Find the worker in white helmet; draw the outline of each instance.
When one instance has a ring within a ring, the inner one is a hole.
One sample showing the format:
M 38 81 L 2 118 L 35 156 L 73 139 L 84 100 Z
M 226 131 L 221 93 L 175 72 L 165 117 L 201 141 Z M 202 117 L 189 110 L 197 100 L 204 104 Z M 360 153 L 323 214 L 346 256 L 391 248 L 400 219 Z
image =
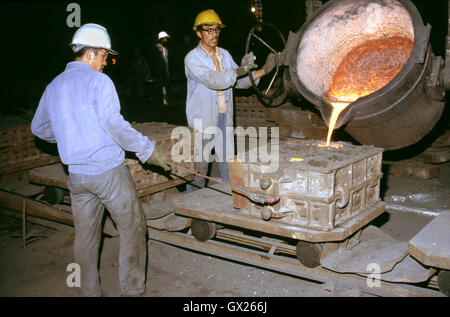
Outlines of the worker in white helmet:
M 157 148 L 154 143 L 137 131 L 121 116 L 119 99 L 113 83 L 109 77 L 101 72 L 107 64 L 108 54 L 119 54 L 111 49 L 110 38 L 105 28 L 96 24 L 85 24 L 76 31 L 70 44 L 75 54 L 75 60 L 68 63 L 64 71 L 55 78 L 45 89 L 31 124 L 32 131 L 36 136 L 49 142 L 56 142 L 61 160 L 68 167 L 69 173 L 68 185 L 70 190 L 75 231 L 74 250 L 74 260 L 81 266 L 81 296 L 98 296 L 102 294 L 99 278 L 98 259 L 104 209 L 107 208 L 118 230 L 120 239 L 119 272 L 121 293 L 125 295 L 135 295 L 145 292 L 146 252 L 146 228 L 144 216 L 130 172 L 124 164 L 125 151 L 135 152 L 140 162 L 158 165 L 166 170 L 170 170 L 164 152 Z
M 155 82 L 157 88 L 156 93 L 157 94 L 156 98 L 157 102 L 160 102 L 164 105 L 168 105 L 171 93 L 170 90 L 169 58 L 168 49 L 168 40 L 170 37 L 170 35 L 164 31 L 158 32 L 158 41 L 154 47 L 153 47 L 149 58 L 151 67 L 152 78 Z
M 196 133 L 202 133 L 203 144 L 202 149 L 196 149 L 196 153 L 204 153 L 204 149 L 213 143 L 213 149 L 209 158 L 201 157 L 194 157 L 196 170 L 203 174 L 207 173 L 209 164 L 213 159 L 217 161 L 222 180 L 227 181 L 228 177 L 227 161 L 234 156 L 234 147 L 233 136 L 226 133 L 228 127 L 233 127 L 233 88 L 245 89 L 252 86 L 248 74 L 250 70 L 257 67 L 254 63 L 255 58 L 251 52 L 243 56 L 240 67 L 236 64 L 228 51 L 218 46 L 220 33 L 225 27 L 217 13 L 212 9 L 201 11 L 196 17 L 193 28 L 196 35 L 200 40 L 199 45 L 190 51 L 185 57 L 185 71 L 187 79 L 187 87 L 186 114 L 189 127 L 193 128 Z M 273 52 L 266 59 L 265 65 L 260 69 L 253 71 L 252 75 L 258 85 L 261 77 L 271 72 L 275 66 Z M 205 178 L 196 176 L 191 184 L 187 188 L 187 192 L 205 186 Z M 200 123 L 202 131 L 198 131 Z M 222 134 L 213 133 L 218 131 Z

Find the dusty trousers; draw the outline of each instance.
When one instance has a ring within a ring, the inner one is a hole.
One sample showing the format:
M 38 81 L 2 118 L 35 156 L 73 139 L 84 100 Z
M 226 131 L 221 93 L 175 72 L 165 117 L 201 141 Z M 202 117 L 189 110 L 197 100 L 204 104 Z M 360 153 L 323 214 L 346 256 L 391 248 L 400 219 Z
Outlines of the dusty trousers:
M 219 161 L 218 164 L 220 174 L 222 181 L 228 181 L 229 177 L 228 168 L 226 160 L 227 146 L 227 140 L 225 120 L 225 114 L 219 112 L 218 122 L 217 126 L 222 132 L 222 140 L 218 144 L 222 147 L 221 152 L 222 161 Z M 193 181 L 186 185 L 186 192 L 188 193 L 198 189 L 204 188 L 206 184 L 206 179 L 200 176 L 195 175 Z M 207 175 L 211 163 L 214 159 L 214 156 L 211 152 L 208 161 L 194 162 L 195 170 L 199 173 L 203 175 Z M 205 148 L 206 144 L 212 140 L 206 140 L 202 138 L 202 148 Z M 215 144 L 214 149 L 217 152 L 216 146 Z M 230 151 L 234 152 L 234 148 Z
M 145 289 L 145 281 L 147 250 L 146 245 L 146 230 L 145 219 L 131 174 L 126 166 L 121 165 L 100 175 L 90 175 L 70 174 L 68 183 L 72 201 L 72 210 L 75 228 L 74 259 L 81 267 L 81 296 L 102 296 L 98 269 L 99 249 L 102 231 L 102 221 L 105 207 L 107 208 L 118 230 L 120 243 L 119 260 L 119 271 L 120 287 L 122 295 L 133 295 L 143 293 Z

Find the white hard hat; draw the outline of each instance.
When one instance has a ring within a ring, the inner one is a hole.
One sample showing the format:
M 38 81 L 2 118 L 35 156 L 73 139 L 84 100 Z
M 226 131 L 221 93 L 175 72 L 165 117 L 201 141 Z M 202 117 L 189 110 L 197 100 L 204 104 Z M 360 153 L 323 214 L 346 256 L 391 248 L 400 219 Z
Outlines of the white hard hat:
M 169 36 L 165 31 L 160 31 L 162 32 L 159 32 L 158 36 L 158 40 L 160 40 L 160 39 L 165 37 L 170 38 L 170 34 Z
M 111 49 L 111 41 L 106 29 L 98 24 L 89 23 L 83 25 L 76 31 L 70 44 L 74 52 L 77 52 L 84 47 L 102 48 L 107 50 L 109 54 L 118 55 L 118 53 Z

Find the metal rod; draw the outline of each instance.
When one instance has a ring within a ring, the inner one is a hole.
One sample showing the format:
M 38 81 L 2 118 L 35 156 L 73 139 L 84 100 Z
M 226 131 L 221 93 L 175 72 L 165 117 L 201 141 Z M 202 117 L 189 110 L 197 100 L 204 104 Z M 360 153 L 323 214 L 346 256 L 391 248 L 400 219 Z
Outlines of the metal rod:
M 253 32 L 252 36 L 253 36 L 257 39 L 271 51 L 274 53 L 276 53 L 276 51 L 270 46 L 261 38 L 255 34 Z
M 73 225 L 73 217 L 70 206 L 53 206 L 18 194 L 1 189 L 0 190 L 0 205 L 6 209 L 18 212 L 20 218 L 20 213 L 25 210 L 27 216 L 34 216 L 74 226 Z M 109 217 L 108 216 L 103 231 L 106 234 L 113 237 L 117 236 L 117 231 Z
M 279 196 L 275 196 L 271 198 L 267 198 L 258 196 L 254 194 L 248 192 L 243 189 L 230 184 L 230 183 L 222 181 L 222 180 L 207 176 L 199 173 L 195 171 L 173 163 L 169 163 L 169 165 L 173 166 L 173 167 L 181 169 L 194 174 L 203 178 L 211 180 L 225 185 L 229 187 L 234 191 L 240 194 L 257 203 L 261 204 L 274 205 L 279 202 L 280 199 Z M 176 176 L 181 177 L 173 172 L 169 172 L 172 174 Z
M 23 200 L 22 205 L 22 234 L 23 244 L 23 248 L 26 248 L 26 235 L 27 237 L 26 229 L 27 231 L 26 224 L 26 200 Z
M 275 79 L 278 74 L 278 65 L 276 68 L 276 71 L 265 93 L 266 96 L 268 92 L 272 86 L 273 83 Z

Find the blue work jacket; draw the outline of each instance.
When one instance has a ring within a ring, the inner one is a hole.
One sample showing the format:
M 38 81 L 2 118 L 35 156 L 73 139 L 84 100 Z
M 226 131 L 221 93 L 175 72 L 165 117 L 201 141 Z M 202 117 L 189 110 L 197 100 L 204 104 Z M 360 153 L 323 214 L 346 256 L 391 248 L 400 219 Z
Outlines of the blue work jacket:
M 194 119 L 201 119 L 203 129 L 217 126 L 219 109 L 219 101 L 218 94 L 219 90 L 224 91 L 226 110 L 226 120 L 225 125 L 228 127 L 233 127 L 233 88 L 244 89 L 249 88 L 251 83 L 248 75 L 239 79 L 236 78 L 236 69 L 238 66 L 234 61 L 230 53 L 225 49 L 218 47 L 221 64 L 224 69 L 223 71 L 216 71 L 214 65 L 213 59 L 199 44 L 185 56 L 185 72 L 187 79 L 187 89 L 186 112 L 187 120 L 190 127 L 194 128 Z M 259 79 L 254 82 L 259 84 Z
M 141 162 L 147 161 L 153 151 L 155 144 L 132 127 L 130 123 L 126 121 L 120 113 L 120 102 L 114 84 L 106 74 L 93 70 L 87 63 L 76 61 L 68 63 L 64 71 L 55 78 L 46 88 L 40 101 L 31 125 L 32 132 L 40 138 L 49 142 L 56 142 L 61 160 L 68 168 L 71 173 L 90 175 L 98 175 L 118 166 L 124 162 L 125 151 L 135 152 Z

